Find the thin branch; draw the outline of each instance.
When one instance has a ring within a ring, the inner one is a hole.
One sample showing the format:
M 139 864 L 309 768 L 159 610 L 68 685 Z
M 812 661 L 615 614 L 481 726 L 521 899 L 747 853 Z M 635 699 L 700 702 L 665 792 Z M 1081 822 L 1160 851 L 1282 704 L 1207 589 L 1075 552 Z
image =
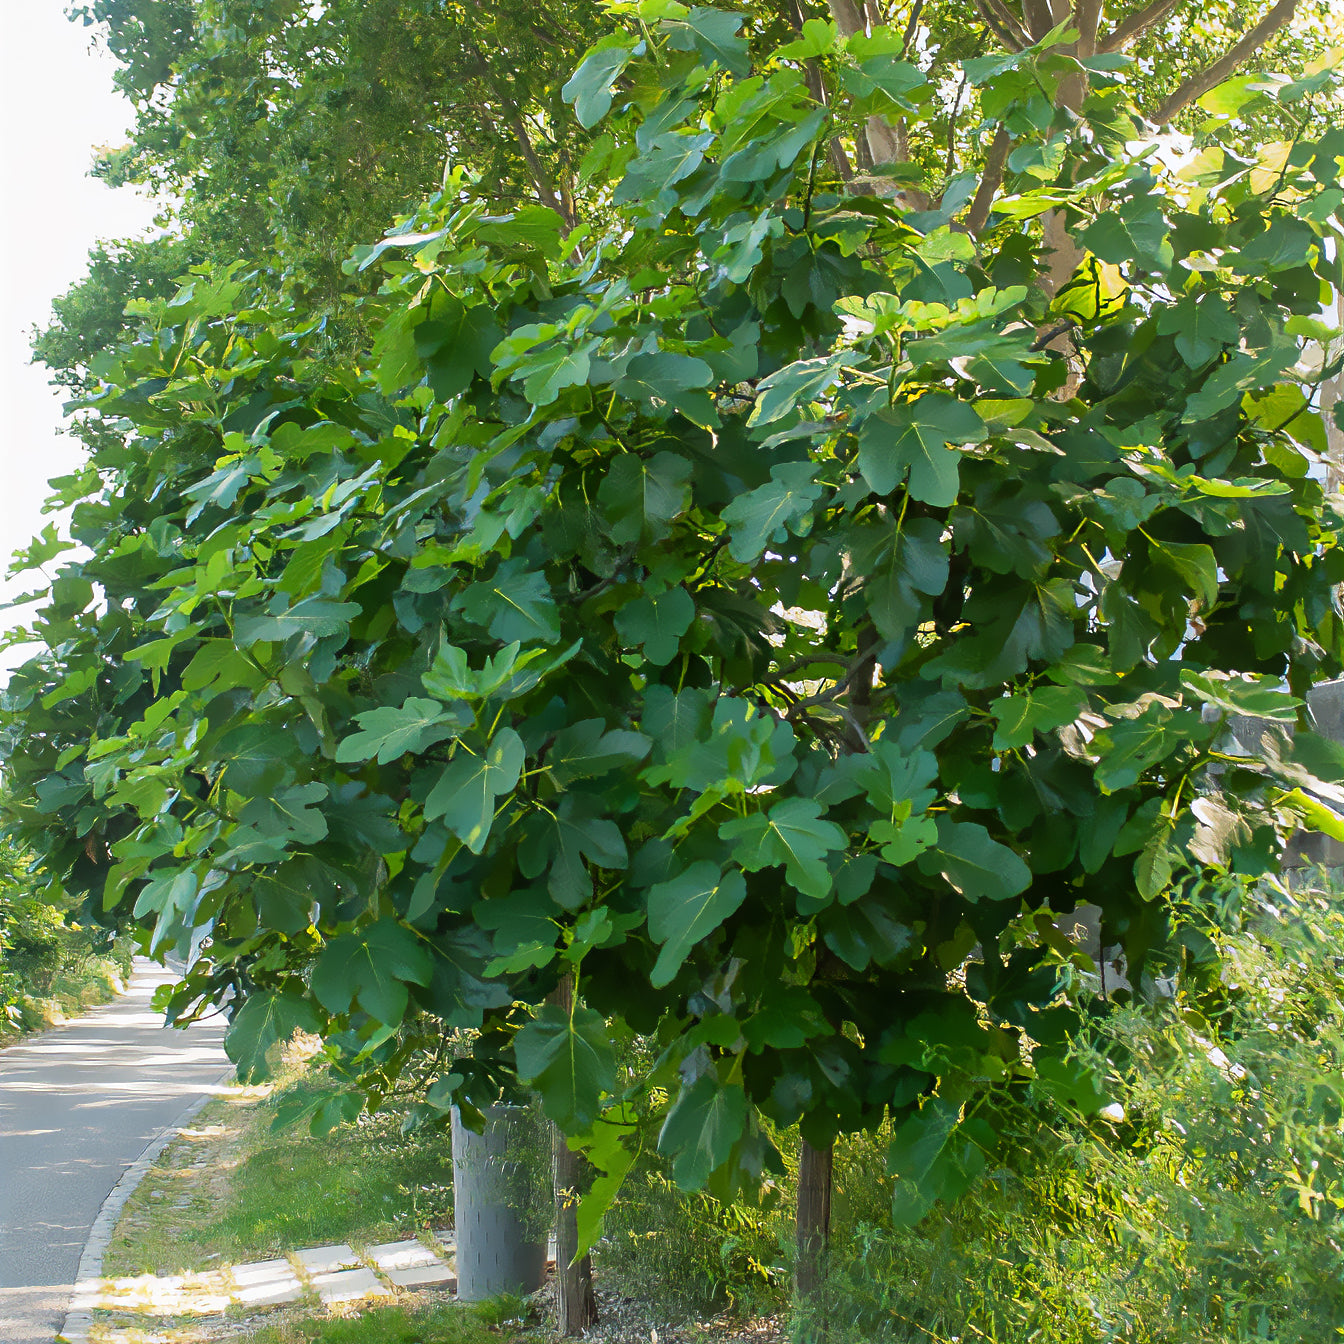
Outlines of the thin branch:
M 985 22 L 996 38 L 1012 51 L 1019 51 L 1031 45 L 1031 40 L 1001 0 L 975 0 L 976 6 Z
M 536 153 L 520 114 L 510 107 L 510 124 L 542 201 L 565 221 L 567 228 L 574 228 L 575 220 L 555 191 Z
M 964 65 L 962 75 L 949 116 L 946 149 L 945 176 L 950 179 L 952 177 L 955 165 L 956 137 L 957 121 L 968 80 L 968 75 Z
M 1180 0 L 1153 0 L 1150 4 L 1134 13 L 1098 42 L 1096 52 L 1103 54 L 1121 49 L 1161 20 Z
M 1071 316 L 1041 333 L 1031 344 L 1029 348 L 1032 352 L 1039 352 L 1049 347 L 1051 343 L 1074 328 L 1077 324 L 1077 320 Z
M 901 52 L 901 58 L 907 56 L 918 29 L 918 26 L 926 0 L 915 0 L 903 36 Z
M 1012 139 L 1005 127 L 1000 126 L 997 130 L 988 152 L 984 169 L 966 220 L 966 229 L 974 238 L 980 234 L 988 222 L 994 197 L 1003 180 Z
M 909 184 L 897 193 L 909 208 L 916 211 L 927 211 L 931 203 L 928 194 L 920 188 Z M 913 161 L 910 149 L 906 118 L 900 117 L 896 123 L 897 162 L 905 163 Z
M 855 658 L 837 654 L 823 652 L 805 655 L 776 670 L 772 677 L 775 681 L 797 673 L 807 667 L 823 663 L 841 667 L 849 671 L 853 670 Z
M 1271 10 L 1230 49 L 1223 57 L 1192 77 L 1167 99 L 1155 113 L 1154 120 L 1159 125 L 1168 123 L 1185 107 L 1219 84 L 1265 44 L 1268 39 L 1292 19 L 1299 0 L 1278 0 Z

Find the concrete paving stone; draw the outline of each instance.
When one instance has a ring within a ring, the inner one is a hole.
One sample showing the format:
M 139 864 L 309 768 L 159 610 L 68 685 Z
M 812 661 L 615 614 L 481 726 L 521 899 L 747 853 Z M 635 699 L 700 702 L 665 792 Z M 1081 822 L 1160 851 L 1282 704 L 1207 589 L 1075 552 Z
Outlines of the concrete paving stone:
M 282 1257 L 268 1260 L 233 1266 L 230 1270 L 231 1276 L 239 1286 L 249 1286 L 262 1282 L 269 1282 L 284 1277 L 294 1277 L 294 1270 L 288 1261 Z
M 406 1269 L 439 1263 L 438 1257 L 417 1240 L 406 1240 L 369 1247 L 365 1256 L 380 1270 Z
M 159 1277 L 149 1275 L 103 1282 L 96 1304 L 98 1308 L 119 1312 L 152 1315 L 209 1315 L 224 1311 L 230 1302 L 231 1287 L 219 1273 Z
M 341 1270 L 361 1267 L 361 1259 L 348 1244 L 336 1244 L 298 1251 L 294 1255 L 302 1268 L 310 1275 L 328 1274 Z
M 377 1277 L 372 1270 L 364 1267 L 345 1271 L 314 1274 L 311 1281 L 323 1304 L 329 1304 L 366 1298 L 390 1296 L 390 1291 Z
M 303 1286 L 296 1277 L 291 1276 L 288 1280 L 278 1280 L 235 1290 L 230 1296 L 233 1302 L 250 1307 L 261 1307 L 297 1302 L 304 1294 Z
M 259 1307 L 297 1301 L 303 1294 L 303 1286 L 288 1261 L 282 1258 L 235 1267 L 231 1272 L 236 1286 L 231 1292 L 231 1297 L 240 1304 Z
M 444 1263 L 438 1261 L 434 1263 L 406 1268 L 392 1268 L 384 1271 L 389 1280 L 399 1288 L 408 1289 L 432 1286 L 447 1286 L 452 1290 L 456 1290 L 456 1275 L 454 1270 Z

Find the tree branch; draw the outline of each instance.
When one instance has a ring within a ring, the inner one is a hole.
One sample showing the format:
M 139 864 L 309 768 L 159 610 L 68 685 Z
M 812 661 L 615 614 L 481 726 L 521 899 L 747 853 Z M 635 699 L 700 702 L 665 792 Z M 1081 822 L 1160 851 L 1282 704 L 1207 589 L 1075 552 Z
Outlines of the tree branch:
M 500 86 L 482 52 L 473 43 L 473 49 L 480 65 L 480 73 L 498 99 L 541 200 L 561 218 L 569 229 L 574 228 L 576 221 L 555 190 L 537 154 L 523 122 L 520 109 Z
M 1179 0 L 1153 0 L 1150 4 L 1133 14 L 1097 43 L 1096 53 L 1107 53 L 1120 49 L 1145 32 L 1164 17 L 1177 4 Z
M 1169 123 L 1178 112 L 1220 83 L 1263 46 L 1267 39 L 1291 21 L 1299 0 L 1278 0 L 1271 10 L 1232 47 L 1223 57 L 1189 79 L 1157 109 L 1153 119 L 1158 125 Z
M 1077 325 L 1077 320 L 1071 316 L 1063 321 L 1041 333 L 1031 344 L 1029 349 L 1034 352 L 1039 352 L 1048 348 L 1060 337 L 1066 334 Z
M 1038 41 L 1048 33 L 1056 24 L 1049 0 L 1023 0 L 1023 12 L 1026 28 L 1033 41 Z
M 776 670 L 772 675 L 771 681 L 780 681 L 808 667 L 823 664 L 841 667 L 848 673 L 852 671 L 856 661 L 855 657 L 823 652 L 818 653 L 814 652 L 797 658 Z
M 1089 58 L 1097 53 L 1097 37 L 1102 7 L 1101 0 L 1078 0 L 1075 16 L 1075 20 L 1079 35 L 1076 43 L 1075 54 L 1081 58 Z
M 863 15 L 853 0 L 828 0 L 829 7 L 842 36 L 849 37 L 865 31 Z
M 986 24 L 997 39 L 1012 51 L 1019 51 L 1032 44 L 1031 40 L 1001 0 L 975 0 L 976 6 Z
M 864 130 L 868 148 L 875 163 L 904 161 L 899 133 L 885 117 L 874 115 L 867 118 Z M 862 12 L 853 0 L 828 0 L 830 10 L 842 35 L 847 38 L 866 31 Z
M 974 237 L 978 236 L 987 224 L 995 194 L 1002 182 L 1010 149 L 1012 137 L 1001 125 L 997 130 L 987 155 L 985 165 L 966 220 L 966 230 Z
M 909 208 L 918 211 L 928 210 L 931 204 L 928 194 L 921 189 L 911 185 L 903 188 L 897 193 Z M 900 117 L 896 124 L 897 162 L 912 162 L 906 118 Z
M 510 124 L 542 201 L 564 220 L 567 227 L 572 229 L 575 223 L 574 218 L 555 191 L 538 157 L 519 113 L 510 107 Z
M 814 58 L 804 61 L 804 76 L 810 95 L 819 106 L 827 106 L 829 103 L 820 66 Z M 838 136 L 832 136 L 827 146 L 828 157 L 840 178 L 848 187 L 854 176 L 853 167 Z M 788 16 L 796 33 L 801 34 L 804 16 L 797 0 L 791 0 L 788 6 Z
M 945 175 L 949 180 L 953 176 L 955 161 L 957 121 L 968 80 L 969 79 L 965 67 L 950 111 L 946 145 Z
M 924 6 L 926 0 L 916 0 L 911 9 L 911 13 L 904 31 L 901 52 L 902 59 L 908 54 L 911 45 L 916 34 Z
M 1072 16 L 1078 35 L 1070 50 L 1070 54 L 1077 58 L 1087 58 L 1095 55 L 1097 30 L 1100 18 L 1101 0 L 1078 0 Z M 1080 68 L 1070 73 L 1060 84 L 1057 96 L 1058 103 L 1076 113 L 1080 112 L 1088 91 L 1089 83 L 1088 71 Z

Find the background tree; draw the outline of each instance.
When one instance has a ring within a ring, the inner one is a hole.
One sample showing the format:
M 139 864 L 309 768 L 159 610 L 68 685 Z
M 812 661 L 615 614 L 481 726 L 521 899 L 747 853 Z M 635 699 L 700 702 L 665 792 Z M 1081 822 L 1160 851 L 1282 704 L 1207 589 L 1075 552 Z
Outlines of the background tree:
M 478 175 L 501 206 L 532 199 L 555 207 L 569 225 L 592 216 L 599 202 L 581 187 L 579 169 L 589 138 L 563 111 L 559 89 L 601 28 L 597 9 L 586 1 L 525 14 L 507 6 L 463 7 L 392 0 L 369 4 L 237 3 L 233 0 L 100 0 L 75 8 L 74 17 L 95 25 L 120 67 L 118 85 L 138 110 L 130 143 L 105 153 L 97 171 L 113 183 L 131 182 L 163 195 L 168 237 L 96 251 L 89 275 L 56 308 L 56 322 L 38 343 L 37 354 L 67 384 L 119 335 L 126 301 L 164 294 L 164 282 L 197 264 L 225 265 L 241 257 L 301 282 L 305 306 L 328 317 L 328 336 L 341 348 L 367 340 L 342 297 L 354 282 L 340 270 L 350 247 L 378 236 L 392 217 L 413 207 L 439 185 L 446 159 Z M 889 23 L 943 96 L 925 110 L 925 132 L 899 149 L 936 182 L 978 151 L 964 139 L 974 127 L 975 89 L 961 81 L 960 61 L 1019 46 L 1028 20 L 1019 10 L 962 0 L 925 0 L 855 8 L 845 0 L 841 22 Z M 1243 0 L 1204 6 L 1185 1 L 1107 13 L 1115 35 L 1138 57 L 1130 75 L 1142 106 L 1155 107 L 1174 93 L 1183 73 L 1211 66 L 1260 16 L 1262 8 Z M 1326 0 L 1302 0 L 1296 25 L 1281 25 L 1254 48 L 1257 68 L 1301 69 L 1344 38 Z M 748 11 L 750 37 L 767 54 L 805 21 L 830 12 L 815 0 L 765 0 Z M 1256 134 L 1262 141 L 1293 132 L 1271 102 L 1257 109 Z M 867 136 L 857 137 L 853 153 L 861 172 L 873 166 Z M 1177 119 L 1189 126 L 1199 111 L 1188 107 Z
M 683 1187 L 748 1188 L 778 1159 L 771 1133 L 797 1125 L 811 1149 L 892 1118 L 897 1216 L 911 1221 L 966 1186 L 995 1150 L 999 1101 L 1032 1085 L 1085 1110 L 1103 1100 L 1068 1041 L 1088 1002 L 1062 992 L 1065 968 L 1089 964 L 1051 917 L 1092 901 L 1138 982 L 1152 970 L 1214 974 L 1172 931 L 1169 906 L 1274 868 L 1281 833 L 1305 821 L 1339 832 L 1341 753 L 1304 730 L 1267 761 L 1227 752 L 1220 725 L 1235 710 L 1292 721 L 1310 680 L 1341 668 L 1339 523 L 1317 479 L 1325 435 L 1302 343 L 1328 341 L 1320 304 L 1339 284 L 1339 132 L 1310 133 L 1314 103 L 1337 96 L 1331 69 L 1206 96 L 1233 110 L 1188 162 L 1163 162 L 1131 100 L 1125 62 L 1082 54 L 1068 32 L 963 66 L 972 126 L 937 181 L 914 155 L 883 175 L 874 118 L 917 146 L 947 105 L 898 32 L 804 22 L 796 39 L 754 56 L 736 15 L 658 2 L 598 43 L 567 87 L 581 125 L 598 128 L 584 190 L 611 229 L 574 240 L 544 204 L 501 213 L 464 173 L 350 267 L 383 279 L 360 313 L 379 333 L 371 360 L 330 361 L 302 286 L 279 292 L 237 268 L 133 309 L 139 324 L 88 402 L 110 435 L 66 494 L 88 556 L 60 569 L 37 627 L 50 652 L 15 674 L 5 701 L 10 821 L 78 891 L 146 921 L 151 948 L 178 947 L 191 963 L 175 1012 L 235 995 L 229 1048 L 246 1071 L 296 1025 L 323 1032 L 360 1089 L 321 1100 L 319 1124 L 376 1102 L 409 1068 L 427 1074 L 426 1112 L 482 1104 L 521 1080 L 604 1170 L 591 1215 L 631 1157 L 608 1023 L 656 1041 L 659 1143 Z M 1298 108 L 1301 137 L 1256 159 L 1244 126 Z M 1079 256 L 1061 279 L 1052 216 Z M 470 1048 L 453 1057 L 444 1026 L 473 1028 Z M 570 1008 L 545 998 L 573 978 Z

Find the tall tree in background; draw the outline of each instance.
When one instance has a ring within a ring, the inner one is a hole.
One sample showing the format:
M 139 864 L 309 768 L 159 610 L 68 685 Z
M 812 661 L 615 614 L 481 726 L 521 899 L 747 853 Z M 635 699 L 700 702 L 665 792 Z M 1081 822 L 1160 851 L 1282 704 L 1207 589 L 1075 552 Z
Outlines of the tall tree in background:
M 466 167 L 491 189 L 500 208 L 532 199 L 557 209 L 566 225 L 599 221 L 601 203 L 581 187 L 581 165 L 590 137 L 564 112 L 559 90 L 601 28 L 601 9 L 590 0 L 526 10 L 498 3 L 465 7 L 432 0 L 346 0 L 327 5 L 241 0 L 95 0 L 72 13 L 97 29 L 120 68 L 117 84 L 138 110 L 131 142 L 105 154 L 97 171 L 111 183 L 134 183 L 163 194 L 168 237 L 96 250 L 90 276 L 56 305 L 56 322 L 38 341 L 37 354 L 67 386 L 83 378 L 91 358 L 119 334 L 127 300 L 167 296 L 169 281 L 195 264 L 244 261 L 301 284 L 305 306 L 334 320 L 328 336 L 341 348 L 368 339 L 343 301 L 353 284 L 340 268 L 351 247 L 378 237 L 394 215 L 412 208 L 438 186 L 446 162 Z M 891 24 L 943 97 L 927 109 L 924 134 L 900 145 L 901 123 L 878 118 L 852 146 L 857 168 L 912 154 L 927 175 L 951 174 L 975 125 L 975 92 L 960 81 L 960 61 L 1020 46 L 1051 12 L 1045 4 L 1016 10 L 997 0 L 927 0 L 858 6 L 845 0 L 835 14 L 845 32 L 862 23 Z M 1184 74 L 1253 54 L 1258 67 L 1300 69 L 1344 36 L 1327 0 L 1300 0 L 1296 28 L 1280 22 L 1258 28 L 1263 7 L 1241 0 L 1201 4 L 1172 0 L 1110 13 L 1102 53 L 1131 47 L 1138 63 L 1129 71 L 1141 105 L 1154 109 L 1177 93 Z M 820 0 L 765 0 L 748 8 L 749 36 L 760 51 L 771 52 L 805 21 L 831 13 Z M 1261 140 L 1292 133 L 1291 120 L 1270 106 L 1259 110 Z M 1187 107 L 1177 119 L 1188 126 L 1200 112 Z
M 1214 975 L 1173 916 L 1184 905 L 1235 914 L 1227 894 L 1275 865 L 1280 833 L 1304 821 L 1343 834 L 1340 754 L 1305 731 L 1264 762 L 1227 752 L 1219 727 L 1236 710 L 1292 721 L 1308 684 L 1344 662 L 1339 523 L 1315 477 L 1325 442 L 1316 383 L 1336 371 L 1298 358 L 1332 339 L 1320 306 L 1339 284 L 1341 136 L 1326 110 L 1339 95 L 1331 68 L 1204 89 L 1194 69 L 1155 90 L 1085 3 L 1071 28 L 998 5 L 952 80 L 920 52 L 934 32 L 798 14 L 780 46 L 733 14 L 654 0 L 614 23 L 566 86 L 579 126 L 596 132 L 574 200 L 592 232 L 576 238 L 546 202 L 513 209 L 465 171 L 348 268 L 374 348 L 329 359 L 308 283 L 279 287 L 236 268 L 134 309 L 135 331 L 100 368 L 88 406 L 104 434 L 86 474 L 67 483 L 74 533 L 93 553 L 60 568 L 37 627 L 49 651 L 16 674 L 5 700 L 10 823 L 89 899 L 143 919 L 151 945 L 189 958 L 179 1012 L 236 994 L 229 1047 L 246 1071 L 295 1026 L 322 1031 L 358 1089 L 322 1099 L 320 1122 L 377 1102 L 407 1068 L 428 1070 L 427 1110 L 483 1103 L 520 1079 L 605 1172 L 590 1211 L 615 1190 L 636 1116 L 617 1081 L 608 1023 L 658 1041 L 659 1142 L 682 1186 L 749 1187 L 777 1157 L 762 1120 L 799 1130 L 820 1166 L 835 1136 L 892 1120 L 896 1212 L 907 1220 L 967 1186 L 995 1151 L 999 1100 L 1030 1086 L 1100 1105 L 1067 1040 L 1086 1003 L 1060 985 L 1088 956 L 1056 935 L 1051 916 L 1090 900 L 1132 967 Z M 1136 92 L 1170 116 L 1199 108 L 1195 153 L 1170 155 L 1134 106 Z M 813 1181 L 801 1239 L 803 1272 L 823 1237 L 824 1185 Z M 475 1029 L 471 1050 L 447 1059 L 444 1025 Z M 1284 144 L 1256 143 L 1275 125 L 1298 127 Z

